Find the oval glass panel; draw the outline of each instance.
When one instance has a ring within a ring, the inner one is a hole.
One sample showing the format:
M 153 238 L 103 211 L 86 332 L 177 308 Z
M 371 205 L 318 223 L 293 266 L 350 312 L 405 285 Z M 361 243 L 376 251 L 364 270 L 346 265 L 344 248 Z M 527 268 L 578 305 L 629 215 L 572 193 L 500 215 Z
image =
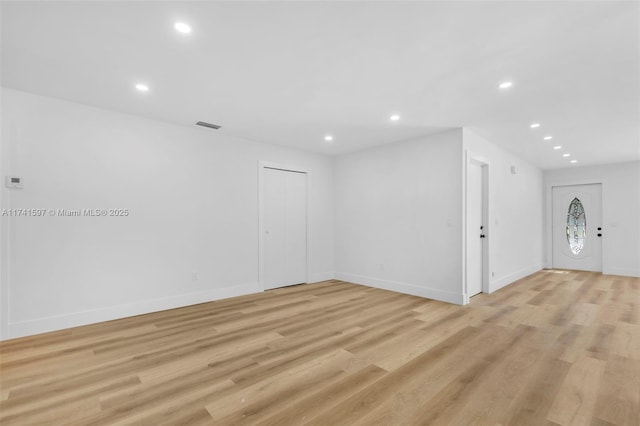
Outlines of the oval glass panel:
M 571 202 L 568 209 L 566 233 L 567 233 L 567 239 L 571 252 L 575 255 L 580 254 L 584 247 L 586 236 L 586 218 L 583 205 L 578 198 L 574 198 Z

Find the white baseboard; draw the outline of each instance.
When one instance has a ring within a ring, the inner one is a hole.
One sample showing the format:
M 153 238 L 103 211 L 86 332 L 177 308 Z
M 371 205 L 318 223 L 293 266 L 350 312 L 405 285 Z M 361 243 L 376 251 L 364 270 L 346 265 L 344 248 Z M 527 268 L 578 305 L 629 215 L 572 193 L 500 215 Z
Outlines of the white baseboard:
M 603 269 L 603 274 L 612 275 L 626 276 L 635 277 L 640 277 L 640 269 L 618 268 L 605 268 L 607 269 Z
M 334 272 L 332 271 L 327 271 L 329 272 L 320 273 L 316 273 L 311 275 L 309 281 L 309 283 L 314 283 L 334 279 Z
M 11 323 L 8 324 L 6 338 L 9 339 L 58 330 L 105 321 L 117 319 L 175 308 L 249 294 L 262 292 L 263 290 L 259 283 L 252 283 L 235 286 L 219 288 L 200 292 L 184 294 L 121 305 L 49 317 Z
M 363 276 L 355 274 L 340 272 L 335 272 L 335 278 L 340 280 L 362 285 L 388 290 L 441 301 L 456 304 L 464 304 L 464 295 L 461 293 L 454 293 L 417 285 Z
M 489 294 L 518 280 L 541 270 L 543 265 L 537 264 L 522 269 L 516 272 L 492 281 L 490 282 L 489 289 Z

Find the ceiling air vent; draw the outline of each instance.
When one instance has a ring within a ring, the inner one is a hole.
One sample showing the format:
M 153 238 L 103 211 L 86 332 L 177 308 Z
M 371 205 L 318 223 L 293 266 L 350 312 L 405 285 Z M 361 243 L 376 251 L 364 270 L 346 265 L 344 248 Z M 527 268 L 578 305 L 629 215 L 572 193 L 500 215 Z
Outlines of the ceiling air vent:
M 217 130 L 218 129 L 222 128 L 221 127 L 220 125 L 213 124 L 201 121 L 197 121 L 196 125 L 206 127 Z

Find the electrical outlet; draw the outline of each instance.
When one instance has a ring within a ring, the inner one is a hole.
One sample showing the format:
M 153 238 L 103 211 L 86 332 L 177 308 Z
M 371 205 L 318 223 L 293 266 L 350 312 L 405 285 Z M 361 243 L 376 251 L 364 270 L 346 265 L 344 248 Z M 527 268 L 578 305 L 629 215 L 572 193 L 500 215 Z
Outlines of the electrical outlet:
M 192 281 L 198 281 L 199 279 L 199 273 L 195 271 L 193 272 L 192 273 Z

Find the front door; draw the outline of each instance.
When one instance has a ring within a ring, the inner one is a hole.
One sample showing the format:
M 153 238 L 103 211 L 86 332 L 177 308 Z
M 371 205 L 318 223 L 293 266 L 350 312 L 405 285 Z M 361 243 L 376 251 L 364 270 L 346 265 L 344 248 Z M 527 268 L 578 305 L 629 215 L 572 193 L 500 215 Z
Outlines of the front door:
M 556 268 L 602 272 L 602 240 L 605 230 L 602 229 L 602 184 L 589 184 L 587 185 L 555 186 L 552 190 L 552 233 L 553 267 Z

